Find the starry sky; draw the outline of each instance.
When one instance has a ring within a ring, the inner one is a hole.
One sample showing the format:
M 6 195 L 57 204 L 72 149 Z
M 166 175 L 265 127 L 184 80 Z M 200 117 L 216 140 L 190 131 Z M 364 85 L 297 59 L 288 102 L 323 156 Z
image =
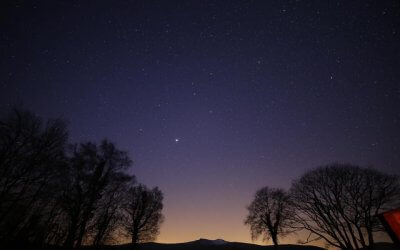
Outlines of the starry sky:
M 292 180 L 312 167 L 337 161 L 376 167 L 388 173 L 399 173 L 400 155 L 400 2 L 387 0 L 321 1 L 295 0 L 263 1 L 124 1 L 20 1 L 1 2 L 0 19 L 0 108 L 2 113 L 14 105 L 23 106 L 46 118 L 60 117 L 69 121 L 70 141 L 75 142 L 107 138 L 129 153 L 134 162 L 132 171 L 143 184 L 161 187 L 164 194 L 165 219 L 157 242 L 181 242 L 204 238 L 251 242 L 249 229 L 243 224 L 246 214 L 246 207 L 251 201 L 256 190 L 264 186 L 288 188 Z M 297 237 L 287 237 L 284 242 L 296 243 Z

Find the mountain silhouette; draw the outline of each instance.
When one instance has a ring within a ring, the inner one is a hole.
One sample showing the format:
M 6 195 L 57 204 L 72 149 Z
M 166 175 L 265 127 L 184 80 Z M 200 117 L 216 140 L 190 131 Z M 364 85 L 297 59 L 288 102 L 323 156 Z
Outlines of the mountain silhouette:
M 274 248 L 272 245 L 266 246 L 259 245 L 247 243 L 237 242 L 231 242 L 220 239 L 213 240 L 203 239 L 193 241 L 182 243 L 144 243 L 139 245 L 139 250 L 273 250 Z M 278 247 L 278 249 L 283 250 L 322 250 L 323 248 L 318 247 L 314 246 L 300 245 L 287 245 L 283 244 Z M 100 249 L 109 250 L 132 250 L 132 244 L 124 244 L 126 245 L 110 246 L 104 246 Z

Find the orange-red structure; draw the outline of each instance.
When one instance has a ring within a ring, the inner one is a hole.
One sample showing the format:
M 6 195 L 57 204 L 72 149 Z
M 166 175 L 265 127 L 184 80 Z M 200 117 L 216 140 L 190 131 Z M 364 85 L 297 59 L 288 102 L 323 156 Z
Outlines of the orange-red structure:
M 395 244 L 400 247 L 400 208 L 392 210 L 391 210 L 382 214 L 381 214 L 380 218 L 385 227 Z

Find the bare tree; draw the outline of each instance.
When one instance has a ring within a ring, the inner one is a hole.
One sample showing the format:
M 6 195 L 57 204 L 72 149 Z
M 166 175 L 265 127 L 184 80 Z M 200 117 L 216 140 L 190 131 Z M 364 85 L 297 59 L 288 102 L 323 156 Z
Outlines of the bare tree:
M 34 247 L 40 249 L 47 245 L 63 246 L 67 249 L 78 248 L 83 244 L 91 243 L 97 246 L 111 239 L 113 234 L 117 231 L 123 217 L 122 208 L 126 199 L 127 191 L 134 183 L 134 176 L 126 173 L 131 163 L 127 153 L 118 149 L 111 143 L 105 140 L 99 144 L 91 143 L 84 143 L 71 145 L 71 150 L 67 151 L 67 130 L 65 122 L 61 120 L 50 120 L 45 123 L 32 112 L 14 108 L 6 117 L 0 117 L 0 245 L 17 249 Z M 162 200 L 162 195 L 156 189 L 150 192 L 154 197 L 145 200 L 146 211 L 145 217 L 156 202 Z M 156 210 L 151 217 L 146 220 L 146 228 L 156 224 L 153 219 L 158 217 Z M 151 230 L 142 229 L 141 239 L 146 239 L 146 234 L 150 235 Z M 152 201 L 150 206 L 146 201 Z
M 150 190 L 145 185 L 140 185 L 129 188 L 126 198 L 126 203 L 124 207 L 124 211 L 126 218 L 124 221 L 123 226 L 126 232 L 126 235 L 130 237 L 134 247 L 141 242 L 153 241 L 156 237 L 158 235 L 160 226 L 163 221 L 163 217 L 162 212 L 163 206 L 162 202 L 163 198 L 162 192 L 156 187 Z
M 70 160 L 70 167 L 69 186 L 68 190 L 65 194 L 64 204 L 64 208 L 68 217 L 68 233 L 64 243 L 65 247 L 70 249 L 74 247 L 79 248 L 87 234 L 88 226 L 94 215 L 104 192 L 115 174 L 127 169 L 132 164 L 126 152 L 118 150 L 113 144 L 105 140 L 98 146 L 92 143 L 88 143 L 77 145 L 73 148 L 73 154 Z
M 50 201 L 54 198 L 54 194 L 50 192 L 56 183 L 60 170 L 63 168 L 65 160 L 64 153 L 67 137 L 67 132 L 65 123 L 60 120 L 50 120 L 46 123 L 32 113 L 21 109 L 13 109 L 8 116 L 0 120 L 0 234 L 0 241 L 16 241 L 20 242 L 37 240 L 37 237 L 42 237 L 46 227 L 46 218 L 49 207 Z
M 245 224 L 250 226 L 251 234 L 253 240 L 261 236 L 266 240 L 272 239 L 274 246 L 278 246 L 278 237 L 283 237 L 291 232 L 290 225 L 291 218 L 293 217 L 292 210 L 290 206 L 289 197 L 285 190 L 265 187 L 256 192 L 255 197 L 251 204 L 247 208 L 249 213 L 245 221 Z
M 109 185 L 105 189 L 101 199 L 98 203 L 98 207 L 96 211 L 90 227 L 92 228 L 90 230 L 92 235 L 91 239 L 93 246 L 98 246 L 105 243 L 110 242 L 114 239 L 115 232 L 116 232 L 121 220 L 123 219 L 122 211 L 123 201 L 125 200 L 124 196 L 125 196 L 130 185 L 134 184 L 135 180 L 134 176 L 128 175 L 124 173 L 118 173 L 113 174 Z
M 399 178 L 396 176 L 383 173 L 371 168 L 365 169 L 354 165 L 338 164 L 330 164 L 330 165 L 319 167 L 306 173 L 299 179 L 294 182 L 291 189 L 291 194 L 297 211 L 296 216 L 297 227 L 308 230 L 310 234 L 306 242 L 322 239 L 326 241 L 328 245 L 334 246 L 343 249 L 355 249 L 372 247 L 374 243 L 373 233 L 383 230 L 377 216 L 380 212 L 392 207 L 395 202 L 399 200 L 400 191 Z

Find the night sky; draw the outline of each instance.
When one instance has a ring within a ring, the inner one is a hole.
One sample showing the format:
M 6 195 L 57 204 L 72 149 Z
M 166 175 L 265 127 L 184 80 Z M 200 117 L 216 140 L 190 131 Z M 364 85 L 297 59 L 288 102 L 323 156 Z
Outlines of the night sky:
M 15 105 L 27 108 L 44 118 L 60 117 L 69 121 L 70 142 L 111 140 L 120 148 L 128 151 L 134 162 L 132 170 L 140 182 L 150 186 L 159 186 L 163 192 L 166 218 L 157 242 L 179 242 L 205 238 L 251 242 L 249 229 L 243 224 L 246 214 L 246 207 L 251 201 L 256 190 L 264 186 L 288 188 L 292 180 L 311 168 L 336 161 L 375 167 L 390 173 L 399 173 L 400 155 L 400 1 L 310 1 L 306 0 L 250 1 L 65 1 L 24 1 L 2 2 L 0 17 L 0 105 L 2 114 Z M 285 242 L 296 243 L 296 237 L 288 237 Z

